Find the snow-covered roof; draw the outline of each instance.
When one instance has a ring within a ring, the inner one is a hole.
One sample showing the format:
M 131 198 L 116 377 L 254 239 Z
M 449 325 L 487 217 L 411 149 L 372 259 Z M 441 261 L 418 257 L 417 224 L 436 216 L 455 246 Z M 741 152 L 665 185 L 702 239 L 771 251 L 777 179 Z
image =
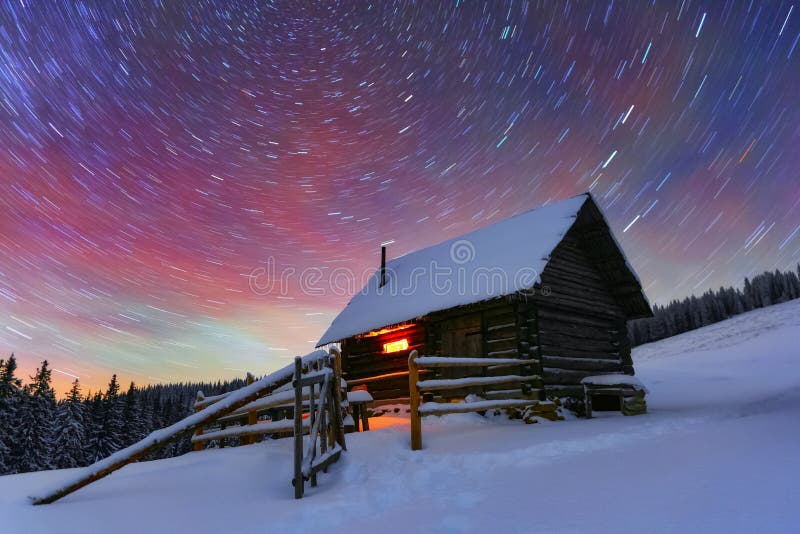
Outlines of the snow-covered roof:
M 590 197 L 587 193 L 528 211 L 461 236 L 387 261 L 386 268 L 386 284 L 379 288 L 380 272 L 376 272 L 336 318 L 318 342 L 318 346 L 339 341 L 348 337 L 417 318 L 432 312 L 474 303 L 529 289 L 539 282 L 539 276 L 546 266 L 550 254 L 573 224 L 582 206 Z

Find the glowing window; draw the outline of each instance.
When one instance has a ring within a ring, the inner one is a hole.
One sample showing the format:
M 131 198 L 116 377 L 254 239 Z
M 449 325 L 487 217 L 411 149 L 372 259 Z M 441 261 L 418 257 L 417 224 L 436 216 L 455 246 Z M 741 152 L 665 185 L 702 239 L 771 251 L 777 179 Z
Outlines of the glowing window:
M 383 344 L 383 349 L 385 353 L 389 353 L 400 352 L 408 349 L 408 340 L 406 339 L 399 340 Z

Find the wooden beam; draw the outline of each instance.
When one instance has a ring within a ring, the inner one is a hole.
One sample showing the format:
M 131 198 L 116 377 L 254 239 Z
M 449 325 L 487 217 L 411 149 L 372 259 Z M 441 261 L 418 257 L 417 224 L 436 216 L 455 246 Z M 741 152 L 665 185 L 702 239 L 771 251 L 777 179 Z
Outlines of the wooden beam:
M 415 361 L 418 355 L 417 351 L 412 351 L 408 359 L 409 371 L 408 375 L 409 380 L 411 431 L 411 446 L 412 450 L 419 450 L 422 448 L 421 427 L 421 415 L 419 411 L 420 403 L 420 394 L 417 385 L 419 381 L 419 375 L 417 365 Z

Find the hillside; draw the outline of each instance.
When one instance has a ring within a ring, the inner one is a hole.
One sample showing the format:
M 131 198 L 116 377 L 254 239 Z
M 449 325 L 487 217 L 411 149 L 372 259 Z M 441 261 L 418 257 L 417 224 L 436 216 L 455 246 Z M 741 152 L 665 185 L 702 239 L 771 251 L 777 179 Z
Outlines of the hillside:
M 800 494 L 795 475 L 800 472 L 800 348 L 800 300 L 743 314 L 733 319 L 633 350 L 637 374 L 650 389 L 649 414 L 638 418 L 606 413 L 595 419 L 533 425 L 490 420 L 471 413 L 423 421 L 424 452 L 411 452 L 405 419 L 374 419 L 380 430 L 348 436 L 349 451 L 302 501 L 293 501 L 291 487 L 291 442 L 285 440 L 238 448 L 192 453 L 179 458 L 135 464 L 52 505 L 33 507 L 25 499 L 68 475 L 64 470 L 0 477 L 0 529 L 6 532 L 281 532 L 327 526 L 337 532 L 414 532 L 420 529 L 443 532 L 609 531 L 621 532 L 698 531 L 790 532 L 800 521 Z

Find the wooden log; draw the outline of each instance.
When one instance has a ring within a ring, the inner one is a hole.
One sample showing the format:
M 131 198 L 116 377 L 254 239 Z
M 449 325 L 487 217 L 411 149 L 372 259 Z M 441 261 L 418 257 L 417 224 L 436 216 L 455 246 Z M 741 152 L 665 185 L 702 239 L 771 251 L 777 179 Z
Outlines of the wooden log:
M 583 398 L 583 386 L 580 384 L 567 385 L 551 384 L 545 384 L 545 393 L 547 397 L 568 397 Z
M 348 375 L 347 384 L 349 388 L 356 385 L 369 384 L 369 383 L 396 377 L 403 377 L 408 376 L 409 372 L 407 369 L 403 371 L 399 371 L 376 376 L 370 376 L 362 378 L 358 378 L 350 379 Z
M 194 406 L 197 409 L 202 409 L 213 404 L 222 400 L 228 396 L 232 392 L 228 392 L 210 397 L 205 397 L 201 400 L 196 400 Z
M 415 359 L 417 366 L 426 368 L 443 367 L 492 367 L 522 365 L 529 365 L 537 363 L 529 359 L 513 358 L 476 358 L 442 357 L 420 356 Z
M 490 353 L 518 348 L 518 339 L 515 337 L 505 337 L 507 338 L 491 339 L 486 340 L 486 347 L 483 352 L 488 355 Z
M 584 393 L 584 399 L 585 415 L 587 419 L 592 419 L 592 399 L 590 391 L 588 385 L 583 385 Z
M 512 400 L 527 399 L 533 401 L 539 401 L 540 395 L 544 390 L 540 388 L 533 388 L 524 393 L 521 389 L 509 389 L 489 391 L 485 391 L 482 396 L 488 400 Z
M 618 343 L 620 340 L 620 334 L 621 324 L 615 325 L 611 325 L 611 327 L 602 328 L 589 326 L 568 322 L 565 320 L 550 320 L 545 327 L 540 328 L 541 335 L 551 334 L 595 342 Z
M 563 294 L 554 288 L 551 293 L 546 297 L 542 296 L 540 300 L 543 304 L 546 300 L 546 306 L 552 308 L 569 312 L 570 315 L 579 314 L 596 317 L 600 316 L 609 318 L 615 321 L 624 320 L 625 318 L 624 312 L 618 306 L 604 305 L 584 299 Z
M 417 351 L 412 351 L 408 361 L 409 371 L 408 375 L 409 379 L 411 434 L 411 446 L 412 450 L 419 450 L 422 448 L 421 427 L 421 415 L 419 411 L 420 405 L 420 394 L 417 385 L 419 381 L 419 376 L 416 362 L 415 361 L 418 355 Z
M 542 358 L 543 365 L 549 368 L 556 368 L 568 370 L 582 370 L 597 371 L 620 372 L 622 365 L 621 359 L 579 358 L 555 356 L 544 354 Z
M 471 403 L 464 402 L 454 403 L 435 403 L 437 402 L 424 403 L 419 409 L 420 415 L 424 416 L 431 415 L 440 415 L 456 413 L 463 413 L 483 411 L 489 411 L 495 409 L 522 407 L 537 403 L 539 400 L 521 399 L 505 399 L 501 400 L 490 400 Z
M 586 350 L 576 349 L 571 347 L 546 343 L 542 343 L 540 346 L 542 354 L 555 357 L 576 358 L 599 359 L 620 359 L 620 354 L 616 351 Z
M 223 428 L 219 430 L 207 432 L 201 435 L 196 435 L 191 438 L 192 443 L 211 441 L 234 437 L 240 437 L 240 438 L 293 431 L 294 427 L 294 421 L 289 419 L 274 421 L 257 423 L 253 425 L 245 425 Z M 304 423 L 304 434 L 307 429 L 308 425 Z
M 540 329 L 545 330 L 550 329 L 552 323 L 572 324 L 595 327 L 614 333 L 618 333 L 620 321 L 615 318 L 600 316 L 596 313 L 581 313 L 575 314 L 550 305 L 543 298 L 538 311 L 540 323 Z
M 618 340 L 607 340 L 580 338 L 566 334 L 549 331 L 540 332 L 539 345 L 547 345 L 598 353 L 611 352 L 618 352 L 620 344 Z
M 417 388 L 420 392 L 449 390 L 481 386 L 500 384 L 518 384 L 531 381 L 538 381 L 542 379 L 537 375 L 526 376 L 512 375 L 507 375 L 503 376 L 491 376 L 469 377 L 454 379 L 436 379 L 417 381 Z
M 334 348 L 330 350 L 334 358 L 334 367 L 333 394 L 335 406 L 335 422 L 334 420 L 336 441 L 343 450 L 347 450 L 345 437 L 344 424 L 344 416 L 342 412 L 343 397 L 342 396 L 342 355 L 338 349 Z
M 202 404 L 205 399 L 204 395 L 202 391 L 198 391 L 197 394 L 195 404 L 195 413 L 196 413 L 202 410 Z M 197 443 L 193 444 L 193 451 L 203 451 L 204 447 L 203 443 Z M 195 431 L 195 436 L 203 434 L 203 425 L 198 425 Z
M 487 326 L 487 331 L 490 336 L 492 332 L 500 331 L 507 329 L 512 332 L 516 325 L 514 321 L 512 320 L 508 322 L 491 324 Z
M 247 425 L 255 425 L 258 420 L 258 416 L 256 410 L 249 410 L 247 413 Z M 251 436 L 244 436 L 241 441 L 242 444 L 254 444 L 257 440 L 255 435 Z M 253 375 L 248 372 L 246 375 L 246 384 L 252 384 L 255 379 Z
M 565 370 L 548 367 L 544 367 L 543 371 L 544 375 L 543 376 L 545 384 L 579 384 L 582 379 L 586 377 L 601 374 L 608 374 L 603 372 L 593 371 Z
M 304 480 L 302 472 L 303 449 L 302 388 L 299 379 L 302 373 L 302 364 L 299 357 L 295 359 L 294 385 L 295 393 L 294 422 L 294 478 L 293 482 L 294 486 L 295 499 L 302 498 L 304 491 Z
M 398 357 L 386 358 L 376 358 L 373 360 L 357 362 L 358 363 L 351 362 L 348 372 L 348 376 L 362 376 L 366 377 L 403 371 L 407 371 L 407 354 L 403 354 Z
M 362 431 L 369 431 L 369 424 L 368 411 L 366 405 L 362 405 L 360 413 L 361 419 L 361 425 Z

